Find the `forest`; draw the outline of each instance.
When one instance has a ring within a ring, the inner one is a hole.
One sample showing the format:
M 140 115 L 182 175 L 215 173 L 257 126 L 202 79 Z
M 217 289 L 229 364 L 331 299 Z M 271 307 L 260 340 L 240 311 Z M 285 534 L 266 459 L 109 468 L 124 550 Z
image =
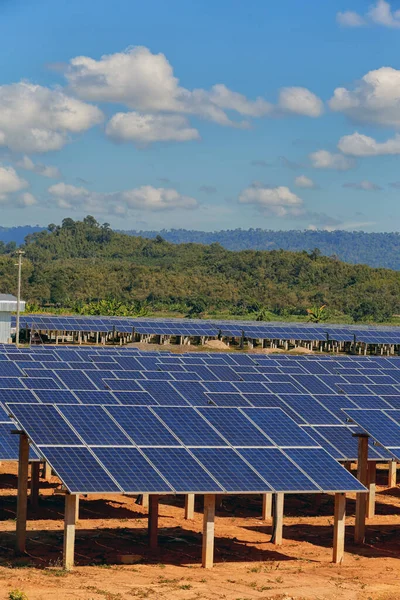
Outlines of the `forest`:
M 335 256 L 341 260 L 355 264 L 367 264 L 374 267 L 381 267 L 400 270 L 400 234 L 395 232 L 385 233 L 337 230 L 333 231 L 316 231 L 306 230 L 274 231 L 257 228 L 245 230 L 243 229 L 225 230 L 210 232 L 193 230 L 177 229 L 157 231 L 120 231 L 133 236 L 153 239 L 159 235 L 167 241 L 178 244 L 183 243 L 193 243 L 209 245 L 216 242 L 228 250 L 270 250 L 311 251 L 317 247 L 324 256 Z M 13 243 L 19 245 L 23 243 L 25 236 L 43 230 L 40 226 L 0 227 L 0 254 L 5 253 Z
M 317 247 L 309 251 L 263 250 L 230 251 L 218 243 L 209 244 L 187 243 L 176 244 L 166 241 L 160 234 L 151 239 L 113 231 L 107 223 L 99 224 L 91 215 L 79 222 L 66 217 L 60 225 L 50 224 L 47 229 L 29 234 L 21 248 L 25 251 L 22 272 L 23 297 L 35 310 L 48 309 L 94 314 L 106 311 L 117 314 L 171 314 L 191 316 L 207 316 L 220 315 L 271 320 L 275 318 L 307 318 L 307 308 L 326 305 L 326 313 L 332 321 L 389 321 L 400 312 L 400 273 L 393 270 L 345 263 L 334 257 L 325 257 Z M 4 293 L 15 293 L 17 280 L 14 254 L 10 252 L 0 254 L 0 290 Z

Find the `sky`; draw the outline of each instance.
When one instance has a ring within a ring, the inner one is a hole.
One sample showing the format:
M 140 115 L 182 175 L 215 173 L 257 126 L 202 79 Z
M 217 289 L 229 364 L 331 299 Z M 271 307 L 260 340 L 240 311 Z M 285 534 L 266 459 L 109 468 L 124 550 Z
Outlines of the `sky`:
M 400 229 L 400 0 L 335 0 L 327 3 L 320 0 L 251 0 L 168 0 L 113 0 L 36 0 L 0 0 L 0 226 L 59 223 L 67 216 L 78 220 L 88 214 L 116 228 L 141 230 L 178 228 L 212 230 L 239 228 L 389 231 Z

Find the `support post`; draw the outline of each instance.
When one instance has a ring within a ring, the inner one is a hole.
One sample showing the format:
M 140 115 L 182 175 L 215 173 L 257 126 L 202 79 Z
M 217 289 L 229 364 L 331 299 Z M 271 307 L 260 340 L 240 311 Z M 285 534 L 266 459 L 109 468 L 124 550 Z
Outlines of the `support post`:
M 50 481 L 51 477 L 52 477 L 52 470 L 50 465 L 46 462 L 45 461 L 43 468 L 43 477 L 46 481 Z
M 30 493 L 30 503 L 33 508 L 37 508 L 38 504 L 39 496 L 39 484 L 40 466 L 40 462 L 34 461 L 36 462 L 31 462 L 31 470 Z
M 355 520 L 354 541 L 358 544 L 363 544 L 365 539 L 365 526 L 367 507 L 367 495 L 362 492 L 356 493 L 356 511 Z M 368 486 L 368 435 L 363 433 L 355 434 L 358 439 L 358 451 L 357 474 L 357 478 L 363 485 Z
M 266 494 L 262 494 L 262 520 L 266 520 L 271 518 L 272 516 L 272 493 L 264 493 Z
M 73 494 L 65 494 L 65 506 L 64 529 L 63 559 L 63 566 L 65 570 L 71 570 L 74 565 L 75 528 L 76 510 L 76 504 L 77 496 Z
M 203 532 L 202 553 L 202 568 L 213 568 L 214 550 L 214 537 L 215 505 L 215 495 L 208 494 L 204 496 Z
M 275 506 L 274 521 L 274 530 L 275 534 L 274 538 L 274 542 L 276 546 L 282 545 L 283 537 L 283 525 L 284 503 L 284 493 L 277 493 L 276 496 Z
M 79 519 L 79 513 L 80 499 L 79 495 L 76 495 L 75 513 L 75 523 L 77 523 Z
M 376 461 L 368 461 L 368 484 L 369 492 L 368 497 L 367 514 L 367 518 L 373 518 L 375 515 L 375 509 L 376 487 Z
M 397 462 L 395 461 L 390 461 L 388 467 L 389 467 L 388 478 L 388 487 L 391 488 L 396 486 L 397 484 Z
M 29 471 L 29 443 L 27 435 L 25 433 L 21 433 L 19 443 L 18 483 L 17 507 L 16 520 L 16 549 L 18 553 L 24 553 L 26 546 L 26 533 L 27 511 L 28 469 Z
M 343 493 L 335 493 L 334 518 L 333 554 L 333 563 L 337 564 L 341 564 L 343 560 L 344 554 L 345 532 L 345 521 L 346 499 L 346 495 Z
M 148 509 L 149 507 L 149 494 L 143 494 L 142 497 L 142 507 Z
M 188 520 L 192 520 L 194 517 L 195 494 L 187 494 L 185 497 L 185 519 Z
M 157 549 L 158 545 L 158 522 L 159 500 L 159 496 L 154 494 L 149 495 L 149 502 L 148 525 L 149 545 L 152 550 Z

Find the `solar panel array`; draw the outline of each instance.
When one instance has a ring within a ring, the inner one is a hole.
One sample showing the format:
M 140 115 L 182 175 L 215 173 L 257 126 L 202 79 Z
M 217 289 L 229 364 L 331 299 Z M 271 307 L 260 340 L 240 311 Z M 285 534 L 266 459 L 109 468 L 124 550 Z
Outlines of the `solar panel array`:
M 301 356 L 281 355 L 209 353 L 192 352 L 178 355 L 168 352 L 143 352 L 136 348 L 68 347 L 47 346 L 17 349 L 13 346 L 0 346 L 0 415 L 0 460 L 17 460 L 15 435 L 11 444 L 8 433 L 13 426 L 2 407 L 7 402 L 41 404 L 45 403 L 68 404 L 207 407 L 205 406 L 256 408 L 279 407 L 330 453 L 337 460 L 357 460 L 357 441 L 351 435 L 357 431 L 357 426 L 347 424 L 342 409 L 395 409 L 400 408 L 400 358 L 311 355 Z M 388 460 L 392 456 L 384 449 L 371 445 L 370 458 L 376 460 Z
M 11 403 L 7 405 L 20 426 L 45 458 L 71 493 L 106 493 L 110 492 L 170 494 L 175 493 L 236 493 L 365 491 L 364 486 L 339 464 L 279 408 L 230 408 L 181 406 L 177 407 L 162 406 L 82 405 L 62 405 Z
M 23 314 L 21 318 L 21 328 L 26 328 L 38 330 L 80 332 L 98 332 L 105 333 L 115 331 L 123 333 L 131 333 L 133 329 L 137 333 L 153 335 L 188 336 L 204 336 L 217 337 L 218 335 L 236 337 L 242 336 L 252 339 L 306 340 L 324 341 L 328 339 L 336 341 L 353 341 L 355 336 L 357 341 L 374 344 L 400 344 L 400 328 L 385 326 L 340 325 L 324 324 L 242 321 L 170 319 L 117 317 L 38 315 Z
M 380 445 L 387 449 L 396 460 L 400 461 L 400 410 L 358 409 L 347 409 L 345 413 L 376 441 Z

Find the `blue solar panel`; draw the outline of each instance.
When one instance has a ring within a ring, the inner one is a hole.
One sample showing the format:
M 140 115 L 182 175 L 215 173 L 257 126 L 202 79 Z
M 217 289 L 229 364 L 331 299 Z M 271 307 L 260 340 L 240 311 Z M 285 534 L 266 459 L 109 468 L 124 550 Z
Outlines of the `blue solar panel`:
M 232 446 L 264 446 L 269 445 L 269 441 L 238 409 L 232 408 L 218 408 L 210 407 L 205 409 L 199 408 L 198 410 L 228 441 Z
M 124 391 L 116 391 L 112 393 L 118 401 L 120 403 L 124 405 L 153 405 L 157 403 L 148 392 L 141 391 L 137 392 L 131 391 L 126 392 Z
M 213 373 L 218 380 L 223 381 L 228 381 L 232 382 L 235 381 L 239 381 L 243 378 L 230 367 L 229 366 L 215 365 L 209 365 L 207 368 Z
M 307 447 L 316 445 L 314 441 L 293 421 L 279 408 L 264 409 L 254 408 L 242 409 L 245 414 L 249 418 L 278 446 L 302 446 Z M 257 444 L 250 444 L 255 446 Z
M 35 395 L 39 398 L 42 403 L 65 404 L 78 404 L 78 399 L 72 392 L 68 390 L 46 390 L 35 390 Z
M 292 394 L 305 393 L 301 389 L 297 387 L 293 384 L 288 382 L 284 382 L 274 383 L 266 382 L 265 385 L 267 392 L 278 394 Z
M 24 383 L 27 388 L 35 390 L 52 390 L 61 389 L 62 387 L 54 378 L 48 377 L 40 377 L 36 378 L 25 378 Z
M 152 396 L 155 400 L 157 404 L 168 406 L 187 406 L 188 404 L 184 399 L 168 382 L 156 381 L 140 381 L 140 386 Z
M 100 446 L 105 445 L 109 446 L 124 445 L 132 445 L 131 441 L 122 431 L 102 407 L 98 406 L 68 405 L 59 408 L 62 413 L 87 445 L 95 445 Z
M 74 393 L 82 404 L 119 404 L 111 392 L 104 390 L 78 390 L 74 392 Z
M 103 379 L 104 386 L 113 391 L 141 391 L 142 388 L 140 386 L 136 381 L 127 379 Z
M 15 377 L 14 378 L 8 377 L 0 377 L 0 390 L 5 389 L 26 389 L 24 385 L 21 380 Z
M 16 364 L 10 361 L 0 361 L 0 378 L 7 377 L 20 377 L 24 374 L 23 373 L 18 367 Z
M 111 406 L 106 409 L 115 419 L 133 441 L 139 446 L 165 445 L 166 446 L 179 446 L 180 443 L 147 407 L 139 406 L 132 407 L 124 406 Z
M 204 406 L 208 403 L 208 399 L 206 395 L 204 387 L 198 382 L 171 382 L 172 387 L 177 390 L 191 405 L 196 406 Z
M 362 396 L 353 395 L 349 396 L 351 402 L 347 403 L 347 405 L 350 408 L 382 409 L 389 408 L 389 406 L 387 402 L 378 396 Z M 346 408 L 346 403 L 341 402 L 343 404 L 342 408 Z
M 227 492 L 238 493 L 236 492 L 257 491 L 262 492 L 271 491 L 271 487 L 257 474 L 232 448 L 197 448 L 192 450 L 193 454 L 218 481 L 224 488 Z
M 318 491 L 321 489 L 309 478 L 280 450 L 276 448 L 249 448 L 240 450 L 240 454 L 246 459 L 277 492 L 314 491 Z
M 195 492 L 199 493 L 216 492 L 223 492 L 223 490 L 210 476 L 204 469 L 189 453 L 185 448 L 145 448 L 145 454 L 159 471 L 163 473 L 164 476 L 177 493 L 188 493 Z
M 298 413 L 307 423 L 316 425 L 321 424 L 338 424 L 340 421 L 336 418 L 334 414 L 330 412 L 320 403 L 316 399 L 309 395 L 295 395 L 291 396 L 285 395 L 284 400 L 289 406 L 292 409 Z
M 265 408 L 270 407 L 283 407 L 283 402 L 276 395 L 267 393 L 257 394 L 252 393 L 250 394 L 242 394 L 250 404 L 255 407 Z
M 237 389 L 233 383 L 225 381 L 202 381 L 202 384 L 207 392 L 213 392 L 218 393 L 222 392 L 229 393 L 237 393 Z
M 305 390 L 312 394 L 331 394 L 335 391 L 338 391 L 327 385 L 317 376 L 313 375 L 294 375 L 293 377 L 297 382 L 303 386 Z
M 139 493 L 143 491 L 157 493 L 170 492 L 174 490 L 169 486 L 155 469 L 141 453 L 137 448 L 94 448 L 93 450 L 98 459 L 112 474 L 114 478 L 122 489 L 128 493 Z
M 1 460 L 16 460 L 19 454 L 19 435 L 12 435 L 11 431 L 16 429 L 15 425 L 11 421 L 3 423 L 0 423 L 0 454 Z
M 77 370 L 57 370 L 54 371 L 59 379 L 71 390 L 97 389 L 93 382 L 89 380 L 87 376 L 81 371 Z
M 323 448 L 302 449 L 293 449 L 285 450 L 285 452 L 299 467 L 325 491 L 341 491 L 356 490 L 365 491 L 365 487 L 329 455 Z
M 208 403 L 214 404 L 216 406 L 228 406 L 235 407 L 250 406 L 250 405 L 246 398 L 239 393 L 207 393 Z
M 253 394 L 264 394 L 268 393 L 266 388 L 263 383 L 257 382 L 249 382 L 246 381 L 242 382 L 237 382 L 234 384 L 238 391 L 242 393 Z
M 83 447 L 75 447 L 71 448 L 63 447 L 46 447 L 44 456 L 56 473 L 62 473 L 62 480 L 71 493 L 120 492 L 120 489 L 87 448 Z
M 350 417 L 361 427 L 380 443 L 387 448 L 394 447 L 400 447 L 400 425 L 390 418 L 390 412 L 378 410 L 358 409 L 346 409 L 345 413 Z
M 17 421 L 23 421 L 24 425 L 24 429 L 29 437 L 38 445 L 81 445 L 82 443 L 60 414 L 55 407 L 48 405 L 24 404 L 16 404 L 10 403 L 8 406 L 10 411 Z
M 23 389 L 2 389 L 0 393 L 0 402 L 4 403 L 9 402 L 34 403 L 38 403 L 39 402 L 35 395 L 31 390 Z
M 179 407 L 154 407 L 153 410 L 186 446 L 225 446 L 226 442 L 202 417 L 191 408 Z

